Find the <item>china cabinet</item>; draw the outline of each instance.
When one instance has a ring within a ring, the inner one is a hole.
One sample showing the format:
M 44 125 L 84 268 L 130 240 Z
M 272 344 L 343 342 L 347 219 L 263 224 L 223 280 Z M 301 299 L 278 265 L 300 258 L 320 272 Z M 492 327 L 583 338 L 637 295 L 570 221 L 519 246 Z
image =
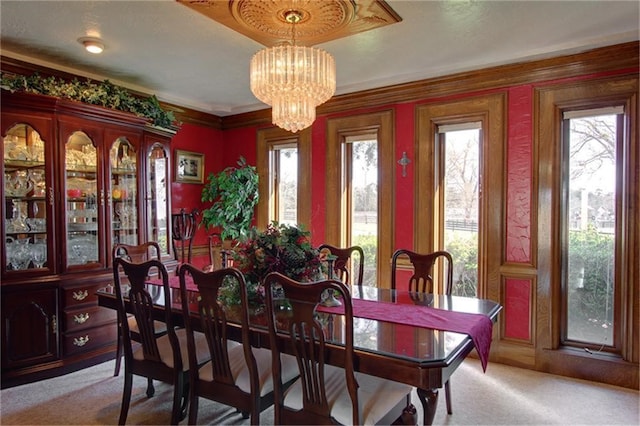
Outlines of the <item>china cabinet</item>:
M 2 302 L 2 388 L 71 371 L 113 357 L 116 337 L 114 313 L 99 307 L 94 292 L 112 282 L 111 249 L 114 243 L 137 244 L 151 239 L 160 243 L 165 261 L 173 262 L 168 232 L 171 132 L 149 127 L 146 120 L 135 115 L 40 95 L 14 94 L 2 91 L 1 129 L 3 144 L 2 224 L 1 229 L 3 241 L 0 259 Z

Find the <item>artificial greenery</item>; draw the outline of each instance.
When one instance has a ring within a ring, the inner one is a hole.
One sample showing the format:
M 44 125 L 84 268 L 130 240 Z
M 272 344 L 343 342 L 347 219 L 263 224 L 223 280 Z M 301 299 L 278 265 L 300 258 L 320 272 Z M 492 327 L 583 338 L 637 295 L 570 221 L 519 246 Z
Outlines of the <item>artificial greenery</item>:
M 243 156 L 237 162 L 238 167 L 228 167 L 216 174 L 210 173 L 202 189 L 201 200 L 205 202 L 212 202 L 211 206 L 202 210 L 202 222 L 207 228 L 212 229 L 218 227 L 222 239 L 238 240 L 247 234 L 250 229 L 255 207 L 258 202 L 258 175 L 255 167 L 247 164 Z
M 115 85 L 107 80 L 100 82 L 89 80 L 82 82 L 75 78 L 70 82 L 53 76 L 43 77 L 36 73 L 26 76 L 2 72 L 0 76 L 0 86 L 12 92 L 22 92 L 52 96 L 104 107 L 126 112 L 130 112 L 150 120 L 156 126 L 169 129 L 174 126 L 175 118 L 172 111 L 166 111 L 162 109 L 155 95 L 146 98 L 134 96 L 125 89 Z

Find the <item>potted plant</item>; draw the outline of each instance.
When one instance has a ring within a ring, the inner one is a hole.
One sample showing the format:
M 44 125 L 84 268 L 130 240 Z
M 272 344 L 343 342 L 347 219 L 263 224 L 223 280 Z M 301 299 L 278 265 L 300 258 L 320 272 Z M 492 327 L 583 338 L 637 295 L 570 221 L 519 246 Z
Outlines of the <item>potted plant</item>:
M 236 166 L 230 166 L 216 174 L 210 173 L 202 190 L 201 201 L 206 202 L 212 202 L 211 206 L 202 210 L 202 223 L 209 229 L 219 228 L 221 240 L 238 240 L 246 235 L 250 229 L 255 207 L 259 199 L 258 188 L 258 175 L 255 167 L 247 164 L 244 157 L 240 157 Z

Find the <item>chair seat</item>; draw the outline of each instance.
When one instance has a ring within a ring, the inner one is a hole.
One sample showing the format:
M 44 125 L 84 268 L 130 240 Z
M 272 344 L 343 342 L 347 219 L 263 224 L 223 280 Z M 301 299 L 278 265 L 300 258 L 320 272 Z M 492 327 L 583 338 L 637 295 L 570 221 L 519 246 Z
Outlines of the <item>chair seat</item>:
M 162 362 L 173 369 L 173 355 L 171 346 L 168 335 L 164 335 L 156 339 L 156 341 Z M 196 348 L 196 358 L 199 365 L 210 360 L 210 355 L 205 336 L 201 333 L 194 333 Z M 189 359 L 187 351 L 187 335 L 185 329 L 177 329 L 176 334 L 178 338 L 183 364 L 183 371 L 189 371 Z M 133 358 L 140 361 L 144 360 L 143 347 L 138 347 L 133 353 Z
M 231 370 L 237 386 L 245 393 L 250 393 L 250 378 L 249 371 L 245 362 L 244 351 L 242 344 L 230 341 L 228 346 L 229 348 L 229 358 Z M 273 380 L 271 358 L 272 355 L 270 350 L 262 348 L 251 348 L 257 365 L 260 393 L 261 397 L 273 391 Z M 298 368 L 296 359 L 288 355 L 281 355 L 281 366 L 283 383 L 289 382 L 298 376 Z M 200 380 L 211 382 L 213 381 L 212 363 L 208 361 L 199 371 L 199 376 Z
M 358 398 L 362 411 L 360 419 L 362 424 L 371 425 L 376 424 L 399 404 L 403 403 L 406 397 L 412 390 L 411 386 L 356 372 L 355 376 L 359 385 L 358 392 Z M 344 369 L 325 364 L 324 375 L 328 402 L 331 409 L 331 414 L 335 420 L 342 424 L 351 424 L 353 420 L 351 399 L 346 385 Z M 297 379 L 285 393 L 284 405 L 290 409 L 295 410 L 302 410 L 302 388 L 301 381 Z

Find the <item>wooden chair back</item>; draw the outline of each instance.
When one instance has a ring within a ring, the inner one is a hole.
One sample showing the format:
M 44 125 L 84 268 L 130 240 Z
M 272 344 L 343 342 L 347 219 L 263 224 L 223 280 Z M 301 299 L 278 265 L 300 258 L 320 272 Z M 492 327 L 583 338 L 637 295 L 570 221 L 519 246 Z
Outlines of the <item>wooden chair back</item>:
M 348 285 L 353 285 L 362 286 L 364 273 L 364 256 L 363 249 L 359 246 L 354 246 L 343 248 L 337 247 L 327 244 L 321 244 L 318 249 L 321 253 L 324 252 L 336 257 L 333 263 L 333 271 L 330 271 L 335 275 L 329 277 L 338 279 Z M 352 275 L 352 265 L 357 262 L 357 267 Z M 355 252 L 359 256 L 354 256 Z
M 142 263 L 152 259 L 161 260 L 161 252 L 158 243 L 154 242 L 147 242 L 137 245 L 132 245 L 119 243 L 114 245 L 112 249 L 112 261 L 118 258 L 123 258 L 133 263 Z M 119 375 L 121 360 L 123 351 L 122 344 L 122 328 L 118 327 L 115 369 L 114 370 L 114 377 Z M 135 341 L 139 341 L 140 337 L 137 329 L 137 325 L 134 326 L 135 330 L 131 329 L 135 321 L 128 324 L 131 338 Z M 156 323 L 155 335 L 161 335 L 166 333 L 166 326 L 162 323 Z M 159 269 L 157 277 L 160 277 L 160 271 Z M 123 318 L 131 319 L 128 316 Z
M 197 217 L 198 211 L 195 209 L 188 214 L 184 208 L 182 208 L 179 213 L 172 214 L 171 217 L 172 241 L 172 246 L 175 258 L 180 264 L 191 263 L 192 259 L 192 255 L 193 241 L 197 227 Z
M 345 351 L 344 360 L 344 372 L 349 396 L 352 404 L 353 424 L 360 424 L 357 384 L 353 364 L 353 316 L 350 292 L 343 282 L 335 280 L 320 281 L 312 283 L 300 283 L 276 272 L 268 274 L 264 280 L 268 323 L 273 363 L 275 398 L 275 413 L 274 424 L 332 424 L 337 422 L 331 415 L 331 408 L 326 396 L 328 392 L 324 381 L 325 361 L 325 333 L 329 332 L 320 320 L 329 314 L 318 313 L 316 309 L 326 291 L 331 289 L 337 297 L 341 297 L 345 312 L 343 327 Z M 303 408 L 299 410 L 291 410 L 284 405 L 284 394 L 279 357 L 283 352 L 287 339 L 298 362 L 300 376 L 303 392 Z M 274 293 L 283 293 L 286 301 L 287 309 L 281 310 L 279 305 L 282 301 L 274 299 Z M 282 329 L 282 323 L 286 324 L 286 329 Z
M 132 245 L 119 243 L 114 245 L 112 249 L 112 259 L 118 258 L 118 257 L 126 259 L 133 263 L 141 263 L 152 259 L 161 260 L 161 250 L 159 244 L 156 242 L 151 241 L 136 245 Z
M 119 325 L 122 329 L 122 336 L 125 364 L 125 386 L 119 424 L 125 424 L 131 396 L 132 375 L 138 375 L 172 384 L 174 385 L 174 398 L 172 410 L 172 424 L 176 424 L 186 414 L 186 390 L 188 385 L 187 376 L 184 370 L 179 341 L 174 326 L 171 308 L 164 309 L 163 320 L 166 324 L 166 335 L 159 336 L 156 332 L 154 324 L 154 300 L 156 296 L 164 297 L 164 306 L 171 307 L 171 301 L 168 274 L 163 263 L 155 259 L 140 263 L 133 263 L 121 256 L 113 259 L 113 275 L 116 296 L 118 300 L 118 318 L 126 318 L 129 312 L 135 317 L 142 356 L 134 355 L 134 345 L 131 335 L 128 321 L 119 321 Z M 162 281 L 162 295 L 152 295 L 147 289 L 148 277 L 157 272 Z M 120 270 L 124 272 L 128 282 L 129 289 L 126 299 L 124 294 Z M 151 385 L 146 392 L 149 397 L 153 396 L 154 390 Z
M 183 312 L 185 317 L 197 310 L 200 327 L 206 338 L 211 360 L 210 376 L 205 380 L 201 379 L 198 368 L 192 368 L 190 372 L 191 394 L 190 424 L 197 424 L 198 397 L 204 397 L 236 408 L 244 413 L 250 413 L 252 424 L 259 424 L 259 412 L 272 404 L 272 392 L 270 401 L 262 401 L 257 362 L 252 351 L 249 329 L 249 311 L 246 285 L 244 276 L 238 269 L 226 268 L 205 272 L 189 264 L 182 264 L 178 270 Z M 234 343 L 227 331 L 228 315 L 231 315 L 236 323 L 240 323 L 241 339 L 249 386 L 249 393 L 238 385 L 238 360 L 239 350 L 230 355 Z M 224 286 L 236 286 L 240 297 L 240 305 L 228 307 L 221 303 L 219 297 Z M 190 365 L 197 365 L 196 358 L 195 332 L 191 323 L 186 321 L 187 345 Z M 187 279 L 190 275 L 199 293 L 198 300 L 191 301 L 187 289 Z M 270 363 L 270 356 L 264 358 Z
M 392 278 L 391 289 L 397 289 L 396 284 L 399 258 L 402 256 L 407 256 L 413 268 L 413 273 L 409 280 L 408 290 L 412 292 L 425 293 L 440 293 L 448 295 L 452 293 L 453 264 L 451 254 L 445 251 L 438 251 L 431 253 L 423 254 L 404 249 L 400 249 L 395 251 L 392 257 Z M 445 263 L 437 273 L 446 275 L 439 287 L 434 281 L 434 276 L 436 276 L 436 268 L 440 259 Z

